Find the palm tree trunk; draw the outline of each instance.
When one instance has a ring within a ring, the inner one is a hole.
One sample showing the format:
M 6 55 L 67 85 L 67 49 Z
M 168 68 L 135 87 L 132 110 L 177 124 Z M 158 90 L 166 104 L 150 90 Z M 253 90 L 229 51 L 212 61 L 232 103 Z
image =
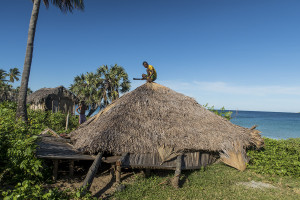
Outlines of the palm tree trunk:
M 17 118 L 21 118 L 24 122 L 28 120 L 27 115 L 26 103 L 27 93 L 29 78 L 32 59 L 33 51 L 34 40 L 36 28 L 38 17 L 40 4 L 40 0 L 34 0 L 32 12 L 29 27 L 27 44 L 25 60 L 23 70 L 21 84 L 19 92 L 18 103 L 16 116 Z

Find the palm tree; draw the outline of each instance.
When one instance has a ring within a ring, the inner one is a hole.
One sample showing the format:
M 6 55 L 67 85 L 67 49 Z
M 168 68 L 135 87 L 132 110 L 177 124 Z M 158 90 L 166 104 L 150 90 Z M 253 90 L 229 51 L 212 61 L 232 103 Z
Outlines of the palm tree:
M 9 81 L 13 83 L 14 83 L 15 79 L 17 81 L 19 81 L 18 75 L 19 76 L 20 76 L 20 72 L 19 72 L 18 68 L 11 68 L 9 71 L 8 75 L 9 77 Z
M 115 65 L 110 68 L 106 65 L 105 65 L 98 68 L 96 73 L 90 73 L 82 74 L 74 78 L 74 83 L 70 86 L 70 90 L 80 99 L 85 101 L 90 108 L 89 112 L 87 116 L 91 116 L 98 108 L 102 109 L 106 107 L 110 103 L 118 98 L 121 92 L 122 93 L 129 91 L 130 87 L 130 82 L 128 79 L 128 75 L 122 66 Z
M 124 68 L 116 64 L 109 69 L 107 65 L 102 66 L 97 69 L 97 73 L 102 80 L 102 84 L 104 88 L 102 95 L 104 100 L 104 104 L 107 105 L 109 101 L 113 101 L 119 98 L 120 92 L 123 93 L 129 91 L 130 87 L 130 82 L 128 79 L 128 75 L 125 71 Z
M 6 73 L 6 71 L 2 69 L 0 69 L 0 101 L 5 101 L 9 100 L 14 101 L 17 99 L 15 97 L 16 91 L 10 83 L 13 83 L 16 79 L 18 82 L 20 74 L 18 68 L 13 68 L 9 70 L 9 73 Z M 6 78 L 9 77 L 9 78 L 7 81 Z
M 8 80 L 4 79 L 7 77 L 7 74 L 5 70 L 1 69 L 0 70 L 0 84 L 2 84 Z
M 74 79 L 74 83 L 70 85 L 70 89 L 80 100 L 84 100 L 87 105 L 89 105 L 90 109 L 88 115 L 86 116 L 90 116 L 93 112 L 97 110 L 99 106 L 99 102 L 101 102 L 101 98 L 99 94 L 99 90 L 101 82 L 102 81 L 98 80 L 98 76 L 94 73 L 89 73 L 89 71 L 86 75 L 82 74 L 80 76 L 76 76 Z
M 28 121 L 27 116 L 26 101 L 28 84 L 32 59 L 33 51 L 34 40 L 37 22 L 41 0 L 32 0 L 33 2 L 33 6 L 29 27 L 27 44 L 26 53 L 22 76 L 21 85 L 18 99 L 18 103 L 16 117 L 20 118 L 24 121 Z M 58 7 L 62 12 L 67 13 L 68 11 L 71 12 L 75 9 L 83 10 L 84 8 L 83 0 L 43 0 L 44 4 L 47 8 L 49 7 L 49 3 L 50 1 L 53 5 Z

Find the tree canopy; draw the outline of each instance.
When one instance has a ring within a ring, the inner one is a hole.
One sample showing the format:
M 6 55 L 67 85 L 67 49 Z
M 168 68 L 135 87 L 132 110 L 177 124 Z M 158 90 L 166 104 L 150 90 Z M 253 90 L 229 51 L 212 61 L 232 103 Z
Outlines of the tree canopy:
M 116 65 L 109 67 L 106 65 L 101 66 L 97 69 L 95 73 L 93 72 L 87 72 L 86 74 L 82 74 L 75 77 L 72 85 L 71 83 L 70 89 L 79 99 L 85 101 L 86 104 L 90 106 L 90 110 L 88 116 L 92 115 L 98 108 L 102 109 L 110 103 L 120 97 L 120 93 L 128 92 L 130 88 L 130 82 L 128 79 L 128 75 L 123 67 Z

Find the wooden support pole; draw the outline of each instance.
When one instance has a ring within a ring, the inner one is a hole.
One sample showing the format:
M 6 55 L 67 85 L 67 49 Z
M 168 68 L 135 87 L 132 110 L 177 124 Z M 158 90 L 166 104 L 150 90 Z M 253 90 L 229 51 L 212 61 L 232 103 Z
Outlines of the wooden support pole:
M 56 181 L 58 176 L 58 160 L 53 160 L 54 167 L 53 168 L 53 180 Z
M 72 178 L 74 174 L 74 160 L 70 160 L 69 167 L 69 174 L 70 178 Z
M 66 125 L 65 130 L 67 131 L 68 130 L 69 118 L 69 111 L 66 118 Z
M 125 160 L 128 154 L 129 153 L 124 153 L 120 159 L 116 162 L 116 183 L 119 184 L 121 183 L 121 166 L 122 164 Z
M 178 188 L 179 188 L 179 183 L 182 167 L 182 162 L 183 154 L 181 154 L 177 156 L 176 165 L 175 175 L 174 176 L 172 182 L 173 187 Z
M 75 117 L 76 113 L 76 103 L 74 102 L 73 108 L 73 112 L 72 112 Z
M 116 183 L 119 184 L 121 183 L 121 167 L 120 162 L 117 162 L 116 165 Z
M 95 159 L 89 170 L 87 175 L 83 183 L 82 188 L 85 188 L 85 190 L 83 191 L 83 195 L 84 194 L 89 190 L 95 176 L 97 171 L 98 171 L 98 168 L 101 164 L 102 158 L 102 152 L 100 152 Z
M 151 170 L 150 168 L 146 168 L 145 171 L 145 176 L 148 177 L 150 176 Z
M 115 165 L 111 165 L 110 174 L 113 178 L 114 177 L 116 169 Z

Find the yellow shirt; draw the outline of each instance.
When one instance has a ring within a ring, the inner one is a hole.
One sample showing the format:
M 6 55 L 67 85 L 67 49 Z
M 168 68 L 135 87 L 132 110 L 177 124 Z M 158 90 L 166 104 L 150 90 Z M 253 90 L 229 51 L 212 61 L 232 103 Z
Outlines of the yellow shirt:
M 156 71 L 152 65 L 148 65 L 149 75 L 150 78 L 152 76 L 152 72 L 150 71 L 153 71 L 153 74 L 156 79 L 157 75 Z

